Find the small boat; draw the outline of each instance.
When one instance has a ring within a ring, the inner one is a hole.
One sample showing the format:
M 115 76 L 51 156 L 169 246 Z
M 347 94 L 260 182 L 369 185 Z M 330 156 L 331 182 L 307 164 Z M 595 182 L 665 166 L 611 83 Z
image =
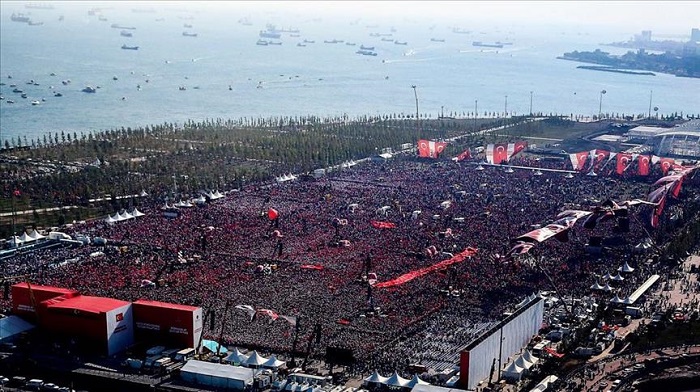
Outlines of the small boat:
M 91 86 L 88 85 L 83 89 L 80 91 L 87 93 L 95 93 L 97 90 Z
M 35 22 L 30 20 L 28 23 L 27 21 L 28 25 L 33 26 L 39 26 L 45 24 L 42 22 Z
M 381 40 L 385 42 L 393 42 L 394 40 L 390 38 L 382 38 Z
M 266 46 L 268 45 L 268 41 L 264 40 L 258 40 L 255 45 Z
M 118 24 L 114 23 L 116 24 L 112 24 L 111 27 L 112 28 L 127 30 L 136 30 L 136 27 L 128 26 L 122 26 Z
M 280 41 L 268 41 L 268 44 L 271 45 L 282 45 L 282 42 Z
M 128 31 L 122 30 L 120 33 L 121 36 L 126 37 L 132 37 L 133 35 L 132 33 Z
M 30 103 L 34 106 L 42 104 L 41 103 L 40 101 L 36 100 L 35 100 Z
M 296 38 L 300 37 L 300 34 L 290 34 L 290 37 Z
M 180 86 L 179 89 L 179 91 L 186 91 L 186 87 L 182 86 Z
M 503 45 L 498 43 L 486 43 L 479 41 L 474 41 L 472 44 L 473 46 L 478 47 L 498 48 L 503 48 Z
M 186 28 L 191 28 L 194 27 L 190 24 L 184 24 L 183 27 Z
M 407 42 L 405 41 L 399 41 L 397 40 L 393 42 L 397 45 L 407 45 Z
M 302 42 L 307 43 L 312 43 L 312 44 L 316 42 L 314 40 L 310 40 L 306 39 Z
M 299 47 L 306 47 L 306 44 L 300 42 L 299 44 L 298 42 L 296 46 Z
M 331 40 L 324 40 L 324 43 L 335 44 L 343 42 L 343 41 L 335 39 Z
M 185 32 L 182 33 L 182 36 L 191 37 L 197 37 L 197 33 L 190 33 L 185 31 Z
M 27 93 L 22 93 L 21 96 L 22 98 L 26 99 L 28 97 Z
M 371 51 L 375 50 L 375 47 L 373 46 L 367 46 L 361 45 L 360 48 L 362 50 L 367 50 Z
M 23 93 L 23 90 L 16 88 L 11 91 L 14 93 Z
M 354 46 L 357 44 L 350 42 L 346 42 L 345 44 L 348 46 Z
M 121 46 L 121 49 L 128 50 L 138 50 L 139 48 L 139 46 L 128 46 L 124 44 L 124 45 Z
M 13 104 L 16 102 L 13 100 L 7 100 L 6 102 L 9 104 Z
M 63 95 L 62 93 L 58 92 L 57 91 L 54 95 L 54 97 L 62 97 Z
M 281 34 L 280 33 L 276 31 L 272 31 L 268 30 L 267 31 L 261 30 L 259 33 L 259 37 L 262 38 L 268 38 L 277 39 L 281 38 Z
M 113 76 L 113 80 L 116 81 L 118 80 L 118 77 L 117 76 Z
M 28 23 L 30 22 L 30 18 L 27 16 L 21 13 L 15 14 L 13 13 L 11 16 L 11 20 L 17 22 Z
M 431 38 L 431 42 L 445 42 L 445 39 Z
M 107 21 L 108 19 L 104 16 L 100 15 L 98 18 L 99 21 Z

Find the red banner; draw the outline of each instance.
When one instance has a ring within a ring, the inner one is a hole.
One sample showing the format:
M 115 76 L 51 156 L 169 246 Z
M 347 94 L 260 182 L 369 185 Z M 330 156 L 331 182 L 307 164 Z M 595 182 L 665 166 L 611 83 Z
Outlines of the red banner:
M 583 151 L 585 152 L 581 152 L 569 154 L 570 160 L 572 164 L 573 170 L 579 171 L 583 170 L 586 164 L 587 160 L 589 156 L 589 152 L 587 151 Z
M 376 284 L 374 288 L 386 288 L 401 285 L 417 278 L 444 268 L 448 266 L 462 261 L 468 257 L 475 255 L 477 253 L 477 249 L 469 247 L 462 252 L 456 255 L 451 258 L 421 269 L 415 270 L 400 276 L 392 280 Z
M 638 158 L 638 174 L 642 176 L 646 176 L 649 175 L 650 169 L 650 156 L 644 155 L 639 155 Z
M 616 172 L 618 175 L 622 175 L 629 166 L 632 161 L 633 157 L 631 154 L 625 153 L 618 153 L 616 156 L 617 161 L 616 164 Z
M 447 143 L 443 142 L 437 142 L 422 139 L 418 141 L 418 157 L 434 158 L 438 158 L 439 156 L 447 145 Z
M 659 161 L 661 168 L 663 174 L 666 175 L 669 170 L 672 169 L 675 164 L 675 160 L 671 158 L 660 158 L 660 161 Z
M 372 220 L 371 223 L 372 226 L 379 229 L 388 229 L 395 228 L 396 226 L 397 225 L 391 222 L 377 221 Z

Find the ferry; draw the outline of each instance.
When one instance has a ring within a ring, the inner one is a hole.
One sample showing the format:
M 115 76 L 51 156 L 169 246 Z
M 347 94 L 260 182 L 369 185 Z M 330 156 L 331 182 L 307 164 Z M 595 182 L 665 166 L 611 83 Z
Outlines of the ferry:
M 21 13 L 15 14 L 13 13 L 11 16 L 11 20 L 17 22 L 19 22 L 28 23 L 30 20 L 31 19 L 27 16 Z
M 503 48 L 503 44 L 497 43 L 486 43 L 479 41 L 473 41 L 472 45 L 476 47 L 480 47 L 499 48 Z
M 278 32 L 271 30 L 261 30 L 259 33 L 259 37 L 262 38 L 268 38 L 277 39 L 281 38 L 281 34 Z
M 121 49 L 130 50 L 138 50 L 139 48 L 139 46 L 128 46 L 124 44 L 124 45 L 121 46 Z
M 377 53 L 373 51 L 369 50 L 360 49 L 355 53 L 368 56 L 377 56 Z
M 127 26 L 122 26 L 116 23 L 111 25 L 111 28 L 116 28 L 126 30 L 135 30 L 136 28 L 137 27 Z
M 128 31 L 122 30 L 120 33 L 121 36 L 126 37 L 132 37 L 133 35 L 132 33 Z

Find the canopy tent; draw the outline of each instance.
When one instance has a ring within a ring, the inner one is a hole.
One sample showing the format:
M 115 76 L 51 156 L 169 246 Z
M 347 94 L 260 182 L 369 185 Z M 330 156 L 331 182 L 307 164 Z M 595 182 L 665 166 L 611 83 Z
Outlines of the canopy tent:
M 143 213 L 136 208 L 134 208 L 131 214 L 132 216 L 136 217 L 140 217 L 145 215 L 147 214 Z
M 529 350 L 525 350 L 523 354 L 524 359 L 534 365 L 538 363 L 539 362 L 539 358 L 535 357 Z
M 520 367 L 526 370 L 528 370 L 534 365 L 525 359 L 523 355 L 521 355 L 516 358 L 514 362 L 516 366 Z
M 118 213 L 120 220 L 124 220 L 133 219 L 134 217 L 126 211 L 122 212 L 124 213 Z
M 38 232 L 39 231 L 33 230 L 29 233 L 29 237 L 35 240 L 45 239 L 44 238 L 46 237 L 42 235 Z
M 191 208 L 195 206 L 188 201 L 181 201 L 179 202 L 174 204 L 175 207 L 182 208 Z
M 18 238 L 19 242 L 24 243 L 36 241 L 45 238 L 45 237 L 40 234 L 34 230 L 33 229 L 29 235 L 25 232 L 19 237 Z
M 628 262 L 626 260 L 623 266 L 618 268 L 618 270 L 619 272 L 630 273 L 634 271 L 635 269 L 629 266 Z
M 611 286 L 607 283 L 602 287 L 603 291 L 610 292 L 613 290 Z
M 410 380 L 402 378 L 396 371 L 385 381 L 385 385 L 397 387 L 407 387 Z
M 269 359 L 262 364 L 262 367 L 276 370 L 281 367 L 285 365 L 285 362 L 277 359 L 275 354 L 269 357 Z
M 142 190 L 140 194 L 139 195 L 139 196 L 144 197 L 148 196 L 148 194 L 144 191 L 146 190 Z
M 206 203 L 206 198 L 202 195 L 199 196 L 199 197 L 193 200 L 195 204 L 200 205 L 202 205 Z
M 592 290 L 604 290 L 605 286 L 601 285 L 600 284 L 597 280 L 590 288 Z
M 231 354 L 230 354 L 225 358 L 225 362 L 238 365 L 243 364 L 248 360 L 248 356 L 244 354 L 236 347 Z
M 619 272 L 616 275 L 611 277 L 611 280 L 618 281 L 624 281 L 625 279 L 621 276 Z
M 616 294 L 615 297 L 609 302 L 613 303 L 620 304 L 625 302 Z
M 418 375 L 414 375 L 412 379 L 409 381 L 407 386 L 411 388 L 412 388 L 416 385 L 430 385 L 429 383 L 419 378 Z
M 373 374 L 369 376 L 364 379 L 364 383 L 368 383 L 385 384 L 388 379 L 389 378 L 381 376 L 376 370 L 375 370 Z
M 263 366 L 268 360 L 268 358 L 263 357 L 256 352 L 258 351 L 253 351 L 253 352 L 248 358 L 242 365 L 253 368 L 255 368 Z
M 604 280 L 608 280 L 612 277 L 611 276 L 607 271 L 606 273 L 603 277 Z
M 516 365 L 515 362 L 511 362 L 504 370 L 503 368 L 502 374 L 503 378 L 511 380 L 517 380 L 519 381 L 522 377 L 524 372 L 524 368 Z
M 204 339 L 202 342 L 202 346 L 208 350 L 213 353 L 217 353 L 224 354 L 228 352 L 228 350 L 217 342 L 212 340 L 208 340 Z

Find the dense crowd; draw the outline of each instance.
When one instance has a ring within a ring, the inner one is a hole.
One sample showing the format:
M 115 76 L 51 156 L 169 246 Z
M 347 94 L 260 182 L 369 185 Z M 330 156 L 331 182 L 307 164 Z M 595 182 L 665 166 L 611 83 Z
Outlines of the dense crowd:
M 401 157 L 389 162 L 361 164 L 313 181 L 293 181 L 267 186 L 249 186 L 203 206 L 179 210 L 178 218 L 165 219 L 159 200 L 137 206 L 146 216 L 112 225 L 96 220 L 72 227 L 68 233 L 107 238 L 109 245 L 51 249 L 23 252 L 3 262 L 3 275 L 21 282 L 26 275 L 33 283 L 73 288 L 85 294 L 132 300 L 142 298 L 202 306 L 205 311 L 205 336 L 229 344 L 272 352 L 304 351 L 318 324 L 321 331 L 317 351 L 327 346 L 348 347 L 373 370 L 377 364 L 403 361 L 410 353 L 425 352 L 426 359 L 438 340 L 453 346 L 467 342 L 475 325 L 493 320 L 522 298 L 540 290 L 557 290 L 569 296 L 591 295 L 589 286 L 606 273 L 614 274 L 625 261 L 638 268 L 643 256 L 631 257 L 634 246 L 648 237 L 649 206 L 631 206 L 629 232 L 619 229 L 615 220 L 602 222 L 591 230 L 576 226 L 565 243 L 553 239 L 537 245 L 528 255 L 510 260 L 502 257 L 510 248 L 512 238 L 554 221 L 558 213 L 567 209 L 588 210 L 608 199 L 619 201 L 646 197 L 650 184 L 636 180 L 578 175 L 568 179 L 563 173 L 520 170 L 509 173 L 495 166 L 477 170 L 470 163 L 436 163 Z M 442 270 L 387 289 L 372 288 L 366 283 L 371 277 L 383 282 L 449 258 L 469 247 L 478 249 L 476 255 Z M 260 313 L 253 321 L 234 306 L 243 304 L 275 311 L 278 315 L 297 316 L 298 328 L 280 318 L 275 321 Z M 594 236 L 603 238 L 607 250 L 598 256 L 584 252 L 585 244 Z M 627 295 L 647 277 L 641 275 L 616 284 Z M 375 228 L 370 221 L 391 222 L 395 228 Z M 544 162 L 523 159 L 517 163 L 544 167 Z M 267 215 L 270 208 L 280 213 L 274 221 Z M 688 183 L 683 192 L 694 192 L 696 187 Z M 6 309 L 11 301 L 3 299 L 0 303 Z M 155 282 L 155 287 L 142 284 L 144 280 Z

